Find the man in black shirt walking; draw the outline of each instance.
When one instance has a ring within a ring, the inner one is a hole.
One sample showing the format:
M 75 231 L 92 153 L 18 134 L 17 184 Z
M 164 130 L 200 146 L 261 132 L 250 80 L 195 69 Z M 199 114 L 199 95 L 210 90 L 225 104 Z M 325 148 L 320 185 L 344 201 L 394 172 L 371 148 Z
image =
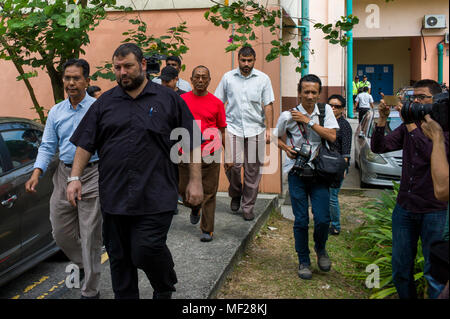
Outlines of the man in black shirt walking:
M 101 208 L 104 222 L 103 227 L 105 246 L 109 256 L 113 289 L 116 299 L 139 299 L 137 268 L 144 270 L 154 290 L 153 299 L 169 299 L 177 281 L 171 254 L 166 244 L 167 235 L 177 203 L 178 189 L 177 167 L 170 155 L 173 147 L 177 148 L 178 143 L 170 138 L 172 130 L 179 127 L 186 129 L 190 135 L 189 141 L 181 139 L 181 144 L 184 150 L 190 150 L 200 146 L 201 140 L 194 145 L 193 137 L 199 130 L 189 109 L 182 99 L 172 90 L 149 81 L 146 77 L 146 62 L 139 47 L 134 44 L 127 43 L 118 47 L 113 55 L 113 64 L 118 85 L 105 93 L 94 103 L 81 122 L 70 140 L 77 148 L 67 190 L 68 199 L 74 206 L 81 197 L 82 180 L 78 179 L 93 152 L 98 151 L 99 159 L 99 187 Z M 190 178 L 187 188 L 186 200 L 193 205 L 199 205 L 203 198 L 201 171 L 201 164 L 194 164 L 191 159 L 190 170 Z

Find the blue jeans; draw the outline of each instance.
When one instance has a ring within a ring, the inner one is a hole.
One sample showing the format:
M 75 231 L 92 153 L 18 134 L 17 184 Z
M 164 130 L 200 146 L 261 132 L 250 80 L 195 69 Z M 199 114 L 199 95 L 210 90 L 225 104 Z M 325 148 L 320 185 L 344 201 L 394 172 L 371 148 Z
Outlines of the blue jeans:
M 425 262 L 424 267 L 424 276 L 428 283 L 428 296 L 433 299 L 438 297 L 444 286 L 432 278 L 430 274 L 430 246 L 434 241 L 441 240 L 445 225 L 446 219 L 446 211 L 441 211 L 426 213 L 413 213 L 405 210 L 397 204 L 393 212 L 392 219 L 392 260 L 393 282 L 401 299 L 413 299 L 417 298 L 417 294 L 413 276 L 414 276 L 414 263 L 417 251 L 417 245 L 420 236 L 422 243 L 422 250 Z
M 342 180 L 338 188 L 331 188 L 331 186 L 329 190 L 330 194 L 330 210 L 331 226 L 335 228 L 336 230 L 340 231 L 341 227 L 340 226 L 340 209 L 338 197 L 339 192 L 343 182 L 343 180 Z
M 329 205 L 329 186 L 320 182 L 306 183 L 298 176 L 290 173 L 288 177 L 289 188 L 294 216 L 295 217 L 293 230 L 295 242 L 295 248 L 298 255 L 299 264 L 311 265 L 309 254 L 310 254 L 308 243 L 308 227 L 309 223 L 308 206 L 309 208 L 308 199 L 310 197 L 314 219 L 314 230 L 313 237 L 315 244 L 315 251 L 319 254 L 325 252 L 325 248 L 328 237 L 328 232 L 330 220 Z

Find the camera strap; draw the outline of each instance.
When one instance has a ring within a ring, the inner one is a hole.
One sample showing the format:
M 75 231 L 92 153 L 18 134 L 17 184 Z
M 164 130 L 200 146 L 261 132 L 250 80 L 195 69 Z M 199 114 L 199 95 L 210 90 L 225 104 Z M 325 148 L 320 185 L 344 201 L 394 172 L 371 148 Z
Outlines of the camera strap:
M 306 139 L 306 143 L 309 144 L 310 144 L 308 137 L 307 130 L 305 128 L 303 123 L 296 122 L 301 134 L 304 139 Z M 300 112 L 300 111 L 297 106 L 296 109 L 296 110 Z

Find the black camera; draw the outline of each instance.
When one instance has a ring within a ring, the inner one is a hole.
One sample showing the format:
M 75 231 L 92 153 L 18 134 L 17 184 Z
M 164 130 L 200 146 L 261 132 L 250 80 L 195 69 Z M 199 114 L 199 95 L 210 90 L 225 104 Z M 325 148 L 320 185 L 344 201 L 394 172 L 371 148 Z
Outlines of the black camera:
M 158 74 L 160 71 L 160 65 L 159 61 L 167 59 L 165 55 L 158 54 L 154 54 L 151 56 L 145 56 L 144 58 L 146 59 L 147 65 L 147 71 L 146 71 L 148 76 L 151 74 Z
M 423 120 L 424 120 L 425 115 L 430 114 L 431 118 L 440 124 L 440 125 L 444 131 L 448 131 L 448 117 L 449 99 L 449 95 L 448 91 L 433 96 L 433 104 L 423 104 L 409 100 L 402 102 L 403 104 L 401 111 L 401 115 L 405 124 L 408 124 Z
M 293 168 L 295 170 L 302 170 L 308 165 L 306 165 L 310 159 L 311 155 L 312 146 L 310 144 L 304 143 L 303 143 L 300 148 L 296 147 L 293 147 L 293 149 L 296 153 L 297 154 L 295 160 L 295 162 Z

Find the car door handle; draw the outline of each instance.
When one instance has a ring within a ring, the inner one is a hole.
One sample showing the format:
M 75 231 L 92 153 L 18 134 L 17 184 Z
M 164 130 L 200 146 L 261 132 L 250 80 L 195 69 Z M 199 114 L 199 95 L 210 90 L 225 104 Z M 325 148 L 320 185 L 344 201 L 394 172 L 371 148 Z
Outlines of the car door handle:
M 12 196 L 5 200 L 4 200 L 1 202 L 2 206 L 9 208 L 11 208 L 13 205 L 15 200 L 17 200 L 17 196 L 16 195 L 12 195 Z

